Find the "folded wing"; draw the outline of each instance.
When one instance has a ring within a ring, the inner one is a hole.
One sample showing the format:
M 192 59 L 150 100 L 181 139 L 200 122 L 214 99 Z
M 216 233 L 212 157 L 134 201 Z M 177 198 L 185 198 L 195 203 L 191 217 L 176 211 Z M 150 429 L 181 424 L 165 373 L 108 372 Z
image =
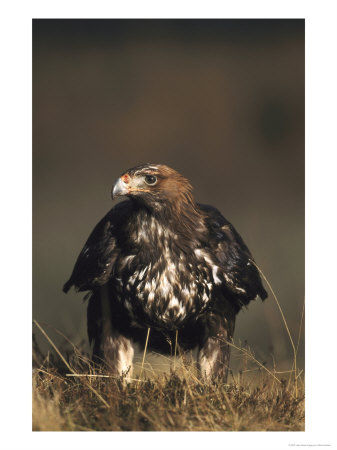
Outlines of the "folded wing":
M 263 287 L 261 279 L 253 258 L 248 248 L 239 234 L 228 220 L 226 220 L 218 210 L 211 206 L 198 204 L 199 208 L 206 213 L 211 238 L 209 244 L 216 259 L 223 271 L 224 283 L 224 288 L 230 293 L 232 298 L 238 303 L 238 306 L 247 305 L 250 301 L 258 296 L 263 300 L 267 297 L 267 293 Z

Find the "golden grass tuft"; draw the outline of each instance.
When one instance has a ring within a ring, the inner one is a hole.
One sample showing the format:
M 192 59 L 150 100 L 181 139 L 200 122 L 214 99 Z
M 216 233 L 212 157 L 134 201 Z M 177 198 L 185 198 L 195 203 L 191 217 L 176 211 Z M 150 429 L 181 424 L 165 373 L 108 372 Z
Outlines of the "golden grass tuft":
M 171 370 L 167 373 L 160 373 L 147 362 L 138 362 L 138 371 L 143 370 L 143 378 L 137 376 L 128 384 L 125 379 L 112 377 L 95 367 L 86 356 L 77 351 L 71 362 L 67 361 L 67 366 L 55 355 L 51 354 L 43 361 L 35 354 L 35 368 L 33 374 L 33 430 L 38 431 L 219 431 L 297 431 L 304 430 L 304 383 L 301 376 L 297 380 L 297 399 L 293 378 L 286 374 L 287 378 L 279 379 L 276 372 L 272 375 L 256 364 L 249 350 L 245 349 L 245 370 L 230 376 L 230 384 L 224 384 L 220 379 L 208 382 L 198 380 L 193 362 L 182 355 L 176 364 L 172 358 Z M 237 356 L 241 354 L 241 349 L 237 347 Z

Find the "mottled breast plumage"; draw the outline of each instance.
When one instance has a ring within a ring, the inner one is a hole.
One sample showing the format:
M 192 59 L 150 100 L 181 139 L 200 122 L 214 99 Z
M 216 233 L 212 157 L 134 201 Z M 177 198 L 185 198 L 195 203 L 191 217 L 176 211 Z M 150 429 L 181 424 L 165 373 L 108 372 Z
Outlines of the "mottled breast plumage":
M 123 303 L 135 322 L 140 314 L 142 322 L 145 320 L 153 326 L 162 326 L 166 328 L 173 328 L 195 317 L 202 312 L 210 301 L 214 282 L 212 269 L 201 263 L 196 244 L 192 247 L 190 253 L 184 252 L 179 245 L 179 237 L 169 229 L 164 227 L 155 217 L 144 214 L 141 221 L 141 228 L 136 232 L 130 229 L 130 237 L 135 232 L 135 242 L 141 251 L 123 255 L 116 260 L 114 282 L 117 300 Z

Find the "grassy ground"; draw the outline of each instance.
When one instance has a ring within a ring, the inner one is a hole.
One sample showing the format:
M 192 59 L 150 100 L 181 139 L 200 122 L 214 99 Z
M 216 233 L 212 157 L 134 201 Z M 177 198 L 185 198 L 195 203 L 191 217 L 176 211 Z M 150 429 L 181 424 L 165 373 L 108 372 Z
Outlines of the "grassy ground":
M 103 372 L 96 370 L 88 358 L 76 349 L 67 359 L 59 349 L 45 357 L 35 345 L 33 354 L 34 358 L 33 383 L 33 430 L 38 431 L 124 431 L 269 431 L 297 431 L 304 430 L 304 384 L 302 375 L 297 375 L 295 383 L 294 372 L 283 374 L 288 378 L 280 379 L 280 374 L 259 364 L 247 349 L 241 349 L 243 369 L 235 375 L 230 373 L 227 385 L 220 381 L 206 382 L 198 380 L 192 361 L 183 356 L 176 361 L 173 357 L 169 373 L 161 373 L 146 363 L 139 371 L 140 363 L 131 382 L 104 376 Z

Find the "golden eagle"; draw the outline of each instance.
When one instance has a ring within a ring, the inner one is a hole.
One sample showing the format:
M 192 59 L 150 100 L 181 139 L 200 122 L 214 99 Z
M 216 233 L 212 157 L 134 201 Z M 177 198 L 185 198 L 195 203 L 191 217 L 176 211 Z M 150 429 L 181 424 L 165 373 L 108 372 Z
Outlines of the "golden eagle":
M 240 309 L 258 296 L 263 300 L 267 297 L 251 253 L 234 227 L 214 207 L 196 203 L 193 197 L 190 182 L 176 171 L 164 165 L 146 164 L 131 168 L 117 180 L 112 191 L 112 197 L 127 196 L 126 200 L 114 206 L 97 225 L 89 237 L 77 260 L 70 279 L 65 283 L 63 290 L 67 292 L 73 285 L 77 291 L 89 291 L 87 321 L 89 341 L 93 344 L 93 358 L 97 361 L 104 361 L 112 372 L 119 375 L 131 370 L 135 344 L 144 344 L 150 327 L 148 349 L 170 354 L 178 332 L 179 347 L 183 350 L 198 348 L 198 365 L 201 375 L 206 377 L 219 376 L 226 379 L 229 361 L 230 349 L 228 343 L 233 335 L 236 316 Z

